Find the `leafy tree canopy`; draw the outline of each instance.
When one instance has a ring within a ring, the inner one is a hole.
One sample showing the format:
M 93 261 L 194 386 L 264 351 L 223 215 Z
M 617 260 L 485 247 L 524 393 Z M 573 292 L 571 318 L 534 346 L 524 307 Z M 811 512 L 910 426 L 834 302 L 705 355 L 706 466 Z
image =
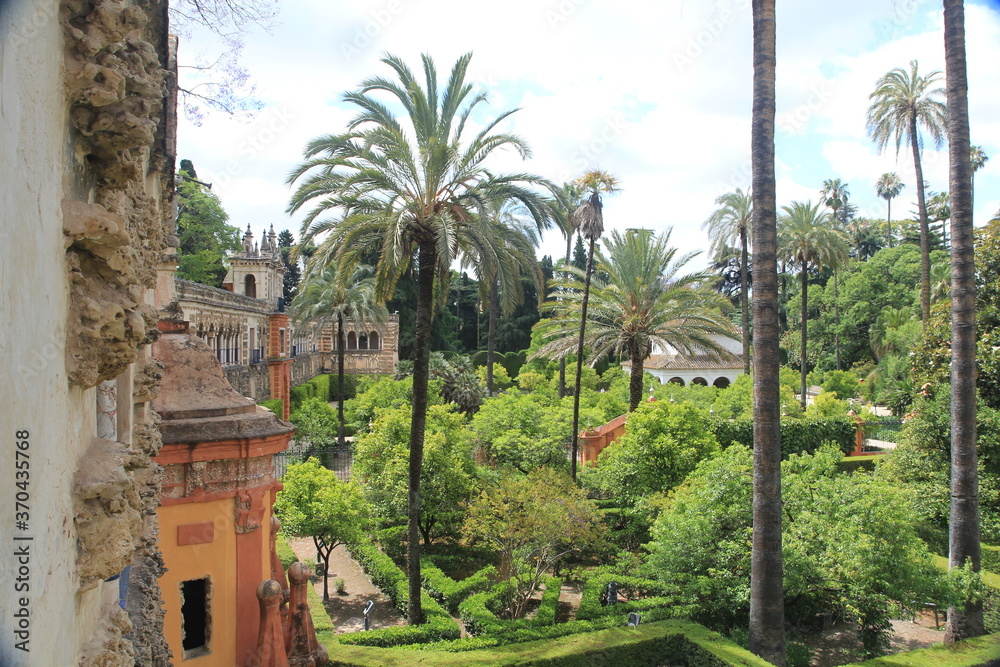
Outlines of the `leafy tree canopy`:
M 181 170 L 177 177 L 177 199 L 179 215 L 177 225 L 179 241 L 178 252 L 179 262 L 177 277 L 220 288 L 227 271 L 225 261 L 228 255 L 240 250 L 240 234 L 237 228 L 228 224 L 228 217 L 218 196 L 211 192 L 210 186 L 197 181 L 191 172 Z

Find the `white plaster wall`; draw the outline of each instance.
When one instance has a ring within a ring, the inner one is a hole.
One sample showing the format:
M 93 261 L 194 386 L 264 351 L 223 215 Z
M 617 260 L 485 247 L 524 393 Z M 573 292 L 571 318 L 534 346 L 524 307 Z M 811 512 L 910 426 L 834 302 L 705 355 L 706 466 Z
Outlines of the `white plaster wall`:
M 88 640 L 101 606 L 102 587 L 77 598 L 73 572 L 76 552 L 72 513 L 71 484 L 78 457 L 94 431 L 94 391 L 69 390 L 64 364 L 67 311 L 67 282 L 60 202 L 69 181 L 64 170 L 72 155 L 68 140 L 68 122 L 63 80 L 63 41 L 55 0 L 3 0 L 0 4 L 0 286 L 0 321 L 4 322 L 0 343 L 0 474 L 0 533 L 0 665 L 75 666 L 79 647 Z M 21 428 L 30 432 L 30 518 L 27 532 L 15 529 L 15 431 Z M 18 566 L 13 557 L 14 535 L 30 537 L 30 591 L 17 594 L 13 589 Z M 15 650 L 13 613 L 22 594 L 30 599 L 30 653 Z

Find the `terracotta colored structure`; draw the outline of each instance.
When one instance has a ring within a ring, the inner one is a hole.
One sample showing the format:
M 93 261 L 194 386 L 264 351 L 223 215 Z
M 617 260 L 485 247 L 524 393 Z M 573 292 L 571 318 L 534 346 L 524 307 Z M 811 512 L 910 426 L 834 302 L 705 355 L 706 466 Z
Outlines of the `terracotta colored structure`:
M 622 436 L 625 432 L 625 427 L 628 414 L 622 414 L 601 427 L 583 430 L 579 437 L 579 465 L 584 466 L 596 466 L 600 453 L 608 446 Z
M 256 656 L 261 615 L 256 591 L 261 582 L 272 578 L 272 533 L 270 529 L 273 501 L 280 484 L 274 477 L 273 455 L 286 449 L 294 427 L 232 390 L 212 350 L 201 340 L 185 331 L 182 323 L 173 323 L 153 346 L 153 354 L 164 366 L 161 392 L 152 405 L 161 417 L 160 429 L 164 445 L 154 460 L 164 468 L 160 507 L 157 512 L 160 524 L 159 541 L 167 571 L 160 579 L 165 611 L 164 633 L 177 665 L 250 665 Z

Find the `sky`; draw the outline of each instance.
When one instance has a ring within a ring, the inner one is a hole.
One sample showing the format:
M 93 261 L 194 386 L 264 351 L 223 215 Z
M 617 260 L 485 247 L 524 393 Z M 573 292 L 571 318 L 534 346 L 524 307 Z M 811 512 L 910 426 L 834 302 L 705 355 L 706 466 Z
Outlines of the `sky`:
M 286 180 L 311 137 L 342 132 L 356 111 L 341 98 L 368 77 L 393 74 L 380 60 L 386 52 L 399 56 L 417 71 L 422 53 L 432 56 L 443 81 L 458 56 L 473 51 L 469 77 L 488 94 L 489 104 L 474 120 L 482 124 L 506 110 L 519 108 L 501 127 L 522 137 L 533 150 L 527 162 L 510 152 L 497 157 L 494 169 L 534 173 L 558 184 L 599 168 L 617 176 L 622 191 L 605 199 L 605 229 L 672 229 L 671 242 L 683 252 L 701 252 L 688 266 L 693 270 L 707 268 L 709 240 L 702 227 L 721 193 L 750 186 L 752 35 L 750 0 L 512 0 L 502 3 L 442 0 L 280 0 L 274 27 L 248 33 L 241 56 L 263 108 L 253 116 L 210 113 L 198 125 L 182 115 L 178 135 L 178 158 L 192 159 L 201 179 L 212 183 L 234 225 L 259 233 L 266 227 L 291 230 L 298 237 L 302 217 L 285 214 L 291 192 Z M 894 220 L 916 210 L 912 157 L 908 149 L 880 154 L 866 135 L 865 116 L 876 79 L 916 58 L 922 73 L 945 69 L 941 3 L 929 0 L 846 0 L 836 3 L 777 0 L 777 70 L 776 165 L 778 204 L 817 199 L 824 178 L 845 180 L 861 216 L 885 218 L 885 201 L 875 196 L 874 183 L 883 172 L 897 171 L 906 187 L 893 204 Z M 971 137 L 992 159 L 975 176 L 975 223 L 984 224 L 1000 207 L 1000 0 L 966 2 L 966 17 Z M 923 155 L 924 176 L 932 191 L 948 190 L 947 146 L 937 150 L 929 140 Z M 195 33 L 181 40 L 179 63 L 212 62 L 221 47 L 210 36 Z M 538 255 L 564 255 L 566 241 L 555 228 L 544 233 Z

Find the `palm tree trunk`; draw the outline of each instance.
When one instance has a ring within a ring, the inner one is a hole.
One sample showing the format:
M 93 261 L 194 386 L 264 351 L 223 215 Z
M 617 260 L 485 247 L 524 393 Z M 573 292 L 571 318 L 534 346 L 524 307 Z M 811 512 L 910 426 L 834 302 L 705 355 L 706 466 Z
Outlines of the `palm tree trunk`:
M 419 266 L 414 348 L 413 391 L 411 429 L 409 441 L 408 543 L 407 548 L 408 584 L 409 599 L 407 609 L 407 616 L 409 625 L 416 625 L 424 622 L 421 602 L 420 539 L 419 522 L 420 500 L 419 494 L 425 426 L 428 403 L 429 353 L 433 308 L 434 279 L 437 265 L 436 246 L 433 240 L 421 242 L 419 246 Z
M 566 394 L 566 386 L 565 382 L 566 372 L 566 361 L 565 356 L 561 356 L 559 362 L 558 392 L 558 396 L 561 400 Z M 565 265 L 568 266 L 571 259 L 573 233 L 571 233 L 567 238 L 567 250 L 565 260 Z M 563 274 L 568 277 L 571 274 Z
M 741 229 L 740 233 L 741 241 L 741 286 L 742 336 L 742 344 L 744 363 L 744 373 L 749 375 L 751 371 L 750 342 L 749 300 L 748 289 L 748 243 L 745 229 Z
M 917 191 L 921 257 L 921 286 L 920 291 L 921 297 L 922 329 L 926 331 L 930 315 L 930 291 L 929 226 L 926 208 L 924 184 L 918 144 L 919 140 L 915 114 L 911 114 L 909 131 L 915 170 Z
M 835 324 L 836 324 L 835 333 L 835 346 L 836 370 L 841 371 L 840 325 L 839 295 L 838 284 L 838 275 L 835 269 L 833 273 L 834 290 Z
M 951 458 L 952 466 L 949 552 L 950 568 L 962 567 L 968 560 L 977 572 L 980 567 L 980 536 L 976 441 L 977 437 L 975 300 L 976 296 L 972 204 L 972 172 L 970 160 L 964 18 L 963 2 L 959 0 L 944 0 L 944 13 L 950 167 L 950 184 L 952 215 L 951 273 L 952 277 Z M 962 609 L 949 609 L 946 643 L 984 634 L 982 600 L 966 603 Z
M 631 366 L 630 375 L 630 401 L 629 412 L 635 411 L 642 399 L 643 382 L 644 374 L 644 360 L 643 355 L 638 346 L 632 343 L 629 350 Z
M 781 518 L 779 355 L 779 330 L 777 288 L 776 187 L 774 166 L 775 70 L 775 0 L 753 0 L 753 64 L 754 68 L 751 159 L 752 165 L 754 264 L 753 270 L 755 296 L 753 305 L 754 361 L 754 493 L 749 638 L 749 650 L 779 667 L 786 665 L 785 650 Z
M 887 199 L 887 244 L 889 248 L 893 247 L 892 244 L 893 239 L 891 225 L 891 197 Z
M 345 445 L 344 391 L 344 370 L 345 352 L 344 319 L 342 314 L 338 314 L 338 327 L 337 334 L 338 356 L 338 446 L 343 449 Z
M 807 347 L 807 296 L 808 282 L 807 265 L 803 263 L 801 274 L 801 325 L 800 372 L 801 381 L 800 386 L 801 391 L 800 398 L 803 409 L 807 407 L 807 367 L 806 363 Z
M 576 481 L 578 451 L 579 421 L 579 408 L 583 358 L 584 352 L 584 343 L 591 276 L 593 265 L 594 239 L 590 239 L 583 297 L 581 308 L 581 321 L 577 355 L 577 364 L 574 388 L 574 404 L 572 428 L 571 472 L 572 480 Z
M 493 392 L 493 370 L 495 347 L 495 337 L 497 314 L 497 279 L 493 277 L 490 284 L 489 291 L 489 316 L 487 350 L 487 387 L 488 395 L 492 396 Z

